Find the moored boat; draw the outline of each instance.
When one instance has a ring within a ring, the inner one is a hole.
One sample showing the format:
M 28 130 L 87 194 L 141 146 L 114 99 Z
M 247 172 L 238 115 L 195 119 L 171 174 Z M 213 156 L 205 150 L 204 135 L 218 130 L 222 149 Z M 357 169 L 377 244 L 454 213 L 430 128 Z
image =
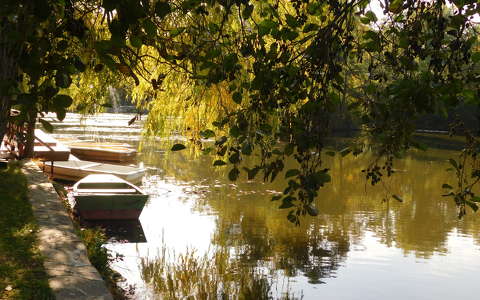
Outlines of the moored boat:
M 43 163 L 42 167 L 44 172 L 54 179 L 74 182 L 79 180 L 90 174 L 111 174 L 133 183 L 140 183 L 145 173 L 145 169 L 131 166 L 125 166 L 78 160 L 72 160 L 68 161 L 62 161 L 50 163 Z
M 131 161 L 136 157 L 137 151 L 124 144 L 109 143 L 87 142 L 76 142 L 68 144 L 68 146 L 72 154 L 83 160 L 96 161 L 121 162 L 127 162 Z
M 94 174 L 87 176 L 76 183 L 73 187 L 73 191 L 71 194 L 74 209 L 83 219 L 98 220 L 138 219 L 145 204 L 149 196 L 136 186 L 116 176 L 108 174 L 104 175 Z

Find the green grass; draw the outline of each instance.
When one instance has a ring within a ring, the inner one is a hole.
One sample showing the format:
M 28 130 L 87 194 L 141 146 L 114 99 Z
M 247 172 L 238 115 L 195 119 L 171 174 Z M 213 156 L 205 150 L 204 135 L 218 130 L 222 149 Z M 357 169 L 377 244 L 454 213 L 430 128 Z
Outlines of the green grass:
M 0 201 L 1 205 L 0 212 L 0 299 L 30 299 L 35 300 L 52 299 L 54 298 L 51 290 L 48 285 L 47 275 L 43 267 L 43 260 L 38 249 L 35 234 L 37 230 L 37 225 L 33 216 L 32 209 L 27 197 L 27 186 L 26 179 L 20 170 L 19 165 L 10 165 L 5 169 L 0 169 Z

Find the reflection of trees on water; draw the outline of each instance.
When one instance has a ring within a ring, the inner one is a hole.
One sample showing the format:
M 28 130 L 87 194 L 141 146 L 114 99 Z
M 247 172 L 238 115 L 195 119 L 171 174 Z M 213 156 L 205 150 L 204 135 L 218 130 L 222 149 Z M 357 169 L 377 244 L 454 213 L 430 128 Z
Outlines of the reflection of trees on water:
M 223 247 L 233 247 L 238 259 L 245 265 L 255 265 L 266 262 L 271 270 L 282 270 L 286 276 L 294 276 L 303 275 L 309 278 L 310 283 L 321 283 L 321 279 L 331 277 L 338 268 L 340 263 L 344 260 L 349 249 L 349 242 L 346 236 L 336 233 L 328 232 L 314 224 L 310 224 L 309 228 L 285 228 L 286 224 L 279 222 L 275 224 L 260 221 L 256 218 L 253 218 L 246 213 L 241 216 L 237 223 L 231 219 L 225 219 L 220 216 L 217 225 L 217 229 L 213 237 L 213 243 Z
M 382 244 L 401 248 L 406 254 L 411 253 L 419 257 L 429 258 L 435 253 L 444 253 L 448 251 L 447 244 L 449 234 L 454 230 L 480 241 L 480 222 L 477 217 L 469 215 L 461 221 L 457 219 L 456 207 L 452 200 L 441 197 L 441 184 L 451 182 L 445 162 L 453 152 L 434 150 L 428 158 L 421 156 L 419 160 L 416 155 L 397 161 L 395 165 L 397 172 L 392 178 L 384 179 L 385 187 L 381 184 L 374 187 L 367 185 L 361 172 L 369 161 L 364 157 L 326 157 L 326 165 L 331 169 L 332 182 L 321 191 L 316 204 L 320 213 L 317 218 L 305 217 L 300 227 L 294 227 L 285 219 L 286 211 L 276 209 L 280 203 L 270 202 L 272 191 L 282 191 L 285 183 L 280 180 L 273 183 L 239 181 L 233 184 L 226 179 L 227 168 L 216 169 L 210 166 L 214 158 L 203 156 L 193 159 L 190 152 L 171 153 L 166 157 L 155 152 L 144 151 L 143 158 L 146 165 L 156 166 L 164 170 L 164 175 L 174 177 L 179 181 L 190 182 L 194 193 L 201 196 L 195 209 L 203 212 L 206 205 L 217 217 L 217 226 L 212 241 L 215 245 L 232 248 L 243 264 L 258 265 L 266 264 L 274 270 L 281 270 L 289 276 L 303 275 L 308 277 L 310 282 L 315 283 L 332 276 L 346 256 L 352 245 L 361 244 L 365 233 L 370 230 Z M 387 190 L 404 198 L 403 204 L 391 199 L 386 202 L 381 201 L 388 195 Z M 290 162 L 286 169 L 294 167 Z

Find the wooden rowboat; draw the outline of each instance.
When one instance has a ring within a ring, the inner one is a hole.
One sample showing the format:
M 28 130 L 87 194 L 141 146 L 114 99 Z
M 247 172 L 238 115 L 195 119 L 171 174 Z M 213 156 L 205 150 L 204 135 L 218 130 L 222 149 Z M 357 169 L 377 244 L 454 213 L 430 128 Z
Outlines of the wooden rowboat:
M 68 145 L 73 155 L 77 156 L 79 159 L 93 161 L 123 162 L 131 161 L 136 157 L 137 151 L 128 147 L 129 146 L 124 144 L 106 143 L 84 142 L 76 142 L 68 144 Z
M 145 173 L 145 169 L 135 167 L 101 163 L 88 161 L 76 160 L 71 160 L 69 161 L 65 161 L 50 163 L 43 163 L 42 166 L 44 172 L 48 174 L 51 178 L 61 180 L 75 182 L 90 174 L 111 174 L 133 183 L 140 183 Z
M 134 219 L 138 219 L 145 204 L 149 196 L 136 186 L 114 175 L 101 175 L 96 174 L 89 175 L 77 182 L 73 187 L 73 192 L 71 193 L 74 210 L 84 219 L 107 220 Z

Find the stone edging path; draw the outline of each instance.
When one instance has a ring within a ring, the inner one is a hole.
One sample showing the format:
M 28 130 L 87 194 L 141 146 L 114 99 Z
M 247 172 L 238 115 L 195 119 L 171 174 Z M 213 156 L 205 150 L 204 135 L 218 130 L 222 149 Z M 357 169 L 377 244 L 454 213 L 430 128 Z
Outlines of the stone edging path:
M 44 258 L 44 267 L 49 277 L 48 282 L 57 300 L 108 300 L 113 299 L 98 271 L 93 267 L 88 259 L 85 245 L 76 234 L 71 220 L 53 186 L 34 162 L 26 162 L 22 169 L 27 178 L 29 191 L 28 196 L 32 206 L 33 213 L 37 221 L 39 228 L 37 235 L 39 248 Z

